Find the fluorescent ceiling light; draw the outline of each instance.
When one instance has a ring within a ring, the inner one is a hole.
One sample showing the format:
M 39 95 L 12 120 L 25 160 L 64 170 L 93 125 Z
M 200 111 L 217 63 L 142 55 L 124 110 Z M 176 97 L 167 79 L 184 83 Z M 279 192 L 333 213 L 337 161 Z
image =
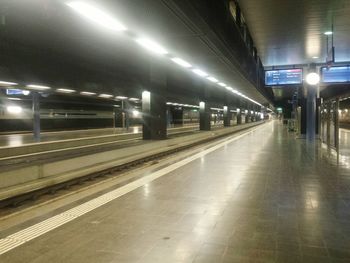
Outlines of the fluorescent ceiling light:
M 84 91 L 79 93 L 82 95 L 87 96 L 93 96 L 97 94 L 93 92 L 88 92 Z
M 233 91 L 233 88 L 231 87 L 226 87 L 226 90 L 231 91 Z
M 218 83 L 218 85 L 222 87 L 226 87 L 227 85 L 224 83 L 220 83 L 222 82 Z
M 97 97 L 105 98 L 109 98 L 113 97 L 113 95 L 107 94 L 101 94 Z
M 39 85 L 32 84 L 25 86 L 30 89 L 39 90 L 47 90 L 51 89 L 51 87 Z
M 332 35 L 334 33 L 331 31 L 327 31 L 323 34 L 328 35 Z
M 205 72 L 201 70 L 197 69 L 193 69 L 192 71 L 196 74 L 202 77 L 205 77 L 209 75 Z
M 11 100 L 20 101 L 23 99 L 17 98 L 9 97 L 6 99 Z
M 171 60 L 175 63 L 185 68 L 189 68 L 193 66 L 192 65 L 186 61 L 180 58 L 172 58 Z
M 164 55 L 168 54 L 168 51 L 160 45 L 153 41 L 149 39 L 145 38 L 140 38 L 136 40 L 137 43 L 146 49 L 152 52 L 160 55 Z
M 97 8 L 85 2 L 79 1 L 73 1 L 73 2 L 65 3 L 70 7 L 82 16 L 95 23 L 101 26 L 114 31 L 123 31 L 127 30 L 127 28 L 114 18 L 108 14 Z
M 0 86 L 15 86 L 19 84 L 14 82 L 0 81 Z
M 9 106 L 8 105 L 7 110 L 10 114 L 20 114 L 22 111 L 22 107 L 18 106 Z
M 139 101 L 141 99 L 135 98 L 129 98 L 129 101 Z
M 218 81 L 216 78 L 212 77 L 208 77 L 207 79 L 212 82 L 215 83 L 219 82 Z
M 70 89 L 60 88 L 55 90 L 58 92 L 63 93 L 73 93 L 77 91 Z
M 128 97 L 124 96 L 117 96 L 114 98 L 122 100 L 128 99 Z

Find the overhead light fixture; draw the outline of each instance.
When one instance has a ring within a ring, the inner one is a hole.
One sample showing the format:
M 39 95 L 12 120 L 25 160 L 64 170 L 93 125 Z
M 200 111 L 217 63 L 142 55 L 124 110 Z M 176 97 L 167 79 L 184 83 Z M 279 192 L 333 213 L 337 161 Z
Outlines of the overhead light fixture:
M 201 77 L 205 77 L 209 75 L 205 72 L 199 69 L 193 69 L 192 71 L 196 74 L 200 76 Z
M 4 87 L 10 86 L 14 86 L 18 85 L 18 83 L 5 81 L 0 81 L 0 86 L 6 86 Z
M 101 94 L 97 97 L 105 98 L 109 98 L 113 97 L 113 95 L 107 94 Z
M 212 77 L 207 77 L 208 80 L 214 83 L 220 82 L 216 79 L 217 78 Z
M 320 57 L 316 56 L 311 57 L 314 59 L 318 59 Z
M 124 96 L 116 96 L 115 98 L 120 100 L 124 100 L 129 98 L 125 96 Z
M 52 88 L 50 87 L 41 85 L 32 84 L 25 86 L 30 89 L 37 90 L 48 90 Z
M 89 92 L 84 91 L 80 92 L 81 95 L 88 96 L 93 96 L 97 94 L 93 92 Z
M 149 39 L 145 38 L 138 38 L 140 39 L 136 39 L 136 42 L 143 47 L 148 50 L 156 54 L 163 55 L 169 54 L 168 53 L 168 51 L 160 45 L 157 43 Z
M 184 60 L 180 58 L 175 57 L 175 58 L 170 59 L 175 63 L 185 68 L 191 68 L 192 66 L 191 64 Z
M 323 33 L 328 36 L 328 35 L 332 35 L 334 33 L 331 31 L 327 31 Z
M 58 92 L 63 93 L 73 93 L 77 91 L 70 89 L 60 88 L 55 90 Z
M 133 113 L 133 117 L 139 117 L 140 113 L 139 111 L 135 110 L 133 110 L 132 113 Z
M 135 98 L 129 98 L 129 101 L 139 101 L 141 99 Z
M 231 87 L 226 87 L 226 90 L 231 91 L 233 91 L 233 88 Z
M 227 85 L 224 83 L 221 82 L 217 84 L 222 87 L 226 87 Z
M 10 100 L 19 101 L 23 100 L 19 98 L 8 97 L 7 99 Z
M 127 30 L 127 28 L 114 18 L 110 15 L 95 7 L 85 2 L 81 1 L 72 1 L 65 4 L 70 7 L 79 14 L 89 20 L 101 26 L 110 30 L 117 31 L 123 31 Z
M 312 72 L 310 73 L 306 76 L 306 80 L 307 84 L 312 85 L 312 86 L 316 85 L 320 82 L 320 78 L 319 74 L 315 73 L 316 72 Z
M 9 113 L 12 114 L 20 114 L 22 111 L 23 110 L 22 107 L 18 106 L 7 106 L 7 108 L 6 108 Z

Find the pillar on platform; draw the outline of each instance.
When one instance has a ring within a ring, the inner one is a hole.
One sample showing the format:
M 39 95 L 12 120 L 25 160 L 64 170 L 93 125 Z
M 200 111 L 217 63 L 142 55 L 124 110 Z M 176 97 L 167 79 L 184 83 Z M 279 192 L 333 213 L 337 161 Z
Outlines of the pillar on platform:
M 32 104 L 33 122 L 33 134 L 35 141 L 39 142 L 40 140 L 41 129 L 40 112 L 40 94 L 37 92 L 33 92 L 32 95 Z
M 200 130 L 204 131 L 208 131 L 211 130 L 211 126 L 210 119 L 211 115 L 210 108 L 207 102 L 205 102 L 201 101 L 199 106 L 200 124 Z

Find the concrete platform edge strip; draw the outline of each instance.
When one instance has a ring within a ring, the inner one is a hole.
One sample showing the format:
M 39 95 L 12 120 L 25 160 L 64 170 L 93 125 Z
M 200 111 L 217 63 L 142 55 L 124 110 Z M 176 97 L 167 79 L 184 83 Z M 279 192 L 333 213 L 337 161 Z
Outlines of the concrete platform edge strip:
M 101 196 L 93 199 L 57 215 L 15 233 L 4 238 L 0 239 L 0 255 L 1 255 L 22 245 L 69 222 L 110 202 L 118 198 L 163 176 L 195 160 L 204 156 L 253 132 L 261 127 L 260 125 L 259 127 L 255 128 L 240 135 L 218 144 L 204 151 L 187 158 L 158 171 L 139 179 Z

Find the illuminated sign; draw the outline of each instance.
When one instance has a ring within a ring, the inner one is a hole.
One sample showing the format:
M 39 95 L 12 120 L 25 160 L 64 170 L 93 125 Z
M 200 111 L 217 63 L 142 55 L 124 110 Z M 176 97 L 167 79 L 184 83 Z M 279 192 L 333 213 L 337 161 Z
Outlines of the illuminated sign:
M 350 67 L 348 66 L 341 66 L 339 67 L 329 67 L 331 68 L 325 67 L 321 68 L 321 79 L 323 83 L 343 83 L 350 82 Z
M 9 95 L 29 95 L 30 91 L 18 89 L 6 89 L 6 94 Z
M 288 69 L 284 70 L 273 70 L 265 71 L 265 85 L 270 86 L 289 85 L 302 84 L 303 80 L 303 70 L 301 69 Z

